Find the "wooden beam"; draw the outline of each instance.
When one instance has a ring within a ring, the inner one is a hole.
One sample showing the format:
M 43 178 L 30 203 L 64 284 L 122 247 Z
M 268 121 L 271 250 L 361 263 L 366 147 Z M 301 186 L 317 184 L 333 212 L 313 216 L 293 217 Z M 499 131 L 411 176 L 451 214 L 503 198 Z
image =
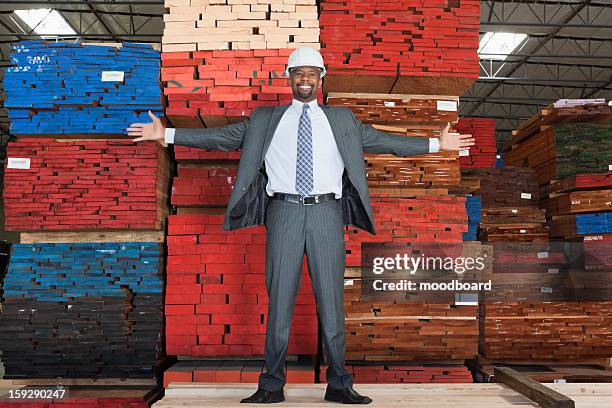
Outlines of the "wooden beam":
M 544 408 L 575 408 L 575 404 L 572 399 L 536 381 L 530 379 L 522 375 L 518 372 L 508 367 L 494 367 L 494 376 L 497 381 L 502 383 L 515 390 Z

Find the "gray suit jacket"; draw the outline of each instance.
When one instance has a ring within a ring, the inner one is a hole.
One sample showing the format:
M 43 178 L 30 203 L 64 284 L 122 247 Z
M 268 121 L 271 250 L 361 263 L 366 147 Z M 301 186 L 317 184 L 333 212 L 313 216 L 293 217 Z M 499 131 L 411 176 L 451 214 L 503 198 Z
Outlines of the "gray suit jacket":
M 260 107 L 246 121 L 219 128 L 193 129 L 176 129 L 174 144 L 223 151 L 241 149 L 241 154 L 236 183 L 231 195 L 225 216 L 224 229 L 233 230 L 265 223 L 266 208 L 271 199 L 266 193 L 265 188 L 268 180 L 264 165 L 264 158 L 273 136 L 283 114 L 290 105 L 271 107 Z M 341 203 L 345 225 L 352 225 L 375 234 L 375 229 L 367 183 L 363 156 L 363 152 L 374 153 L 389 153 L 398 156 L 405 156 L 429 153 L 429 138 L 410 137 L 392 134 L 376 130 L 358 120 L 349 108 L 320 105 L 328 119 L 340 153 L 345 165 Z

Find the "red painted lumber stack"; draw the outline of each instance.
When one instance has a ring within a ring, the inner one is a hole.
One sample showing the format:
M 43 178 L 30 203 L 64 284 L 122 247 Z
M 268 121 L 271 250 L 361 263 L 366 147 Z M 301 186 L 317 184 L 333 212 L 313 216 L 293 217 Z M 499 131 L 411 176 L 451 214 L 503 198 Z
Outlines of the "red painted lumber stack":
M 165 389 L 171 382 L 198 382 L 221 383 L 257 383 L 260 374 L 264 369 L 263 361 L 211 360 L 202 360 L 200 361 L 180 361 L 164 372 L 164 385 Z M 292 361 L 288 361 L 285 366 L 287 383 L 314 383 L 314 366 L 310 363 L 304 364 Z
M 15 142 L 10 142 L 8 148 L 8 159 L 5 171 L 4 193 L 7 230 L 36 231 L 104 229 L 162 229 L 167 213 L 166 199 L 169 174 L 167 152 L 157 143 L 142 143 L 137 145 L 131 141 L 111 140 L 100 141 L 96 140 L 62 141 L 51 138 L 23 138 Z
M 321 32 L 321 51 L 328 66 L 328 74 L 325 82 L 326 92 L 420 93 L 425 94 L 460 95 L 469 87 L 478 76 L 479 69 L 477 52 L 479 38 L 480 2 L 475 0 L 465 0 L 454 2 L 443 0 L 402 0 L 394 2 L 379 0 L 356 1 L 334 0 L 323 0 L 321 4 L 320 22 Z
M 192 356 L 227 356 L 231 355 L 258 356 L 263 354 L 268 301 L 265 285 L 265 227 L 256 227 L 230 232 L 223 229 L 223 215 L 194 214 L 190 215 L 174 215 L 169 217 L 166 301 L 166 350 L 169 355 Z M 288 354 L 316 354 L 317 330 L 316 309 L 309 276 L 303 267 L 301 288 L 296 299 Z
M 495 120 L 491 118 L 460 118 L 458 122 L 454 127 L 457 132 L 464 134 L 471 134 L 475 139 L 475 145 L 468 150 L 466 155 L 462 152 L 459 160 L 462 168 L 494 168 L 496 163 L 496 129 Z
M 467 219 L 464 197 L 426 195 L 415 198 L 402 198 L 386 196 L 382 193 L 372 193 L 372 206 L 378 234 L 374 236 L 366 232 L 352 227 L 347 228 L 345 235 L 347 253 L 346 266 L 361 266 L 361 244 L 365 242 L 422 242 L 426 243 L 441 242 L 462 242 L 462 232 L 467 231 Z
M 258 106 L 272 106 L 289 103 L 292 98 L 292 91 L 288 84 L 285 72 L 288 56 L 293 49 L 265 50 L 218 50 L 186 52 L 167 52 L 162 54 L 161 76 L 167 101 L 166 115 L 176 127 L 214 127 L 242 121 L 252 113 Z M 318 97 L 322 101 L 321 89 Z
M 377 384 L 418 383 L 472 383 L 473 379 L 471 374 L 467 367 L 462 365 L 438 365 L 434 364 L 422 365 L 402 365 L 387 364 L 383 365 L 347 365 L 347 371 L 354 375 L 354 382 L 358 384 L 379 383 Z M 327 366 L 322 365 L 320 371 L 320 381 L 324 383 Z
M 171 203 L 176 206 L 224 206 L 228 203 L 233 187 L 235 183 L 237 170 L 236 166 L 231 167 L 226 165 L 222 166 L 200 167 L 180 165 L 178 169 L 178 176 L 174 178 L 172 189 Z

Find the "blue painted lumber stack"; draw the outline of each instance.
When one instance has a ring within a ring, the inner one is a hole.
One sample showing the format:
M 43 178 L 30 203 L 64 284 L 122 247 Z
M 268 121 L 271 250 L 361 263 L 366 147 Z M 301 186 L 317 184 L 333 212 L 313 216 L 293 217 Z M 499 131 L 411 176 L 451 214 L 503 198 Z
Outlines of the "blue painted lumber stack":
M 482 204 L 480 196 L 466 196 L 466 202 L 465 204 L 468 216 L 468 231 L 463 233 L 463 241 L 473 241 L 477 240 L 477 235 L 479 224 L 481 220 L 481 212 Z
M 576 215 L 575 221 L 576 223 L 576 232 L 579 234 L 597 234 L 612 233 L 612 212 L 601 212 L 597 213 Z
M 163 312 L 162 244 L 150 242 L 130 242 L 126 243 L 42 243 L 13 245 L 7 274 L 5 278 L 2 309 L 0 316 L 0 344 L 7 377 L 14 378 L 39 378 L 152 377 L 161 354 L 161 340 Z
M 151 109 L 159 116 L 162 111 L 159 79 L 160 71 L 160 54 L 149 45 L 126 43 L 121 47 L 77 44 L 73 43 L 34 40 L 20 42 L 13 46 L 11 57 L 12 67 L 5 69 L 4 86 L 6 94 L 5 106 L 8 110 L 12 134 L 124 134 L 127 126 L 135 121 L 150 122 L 146 112 Z

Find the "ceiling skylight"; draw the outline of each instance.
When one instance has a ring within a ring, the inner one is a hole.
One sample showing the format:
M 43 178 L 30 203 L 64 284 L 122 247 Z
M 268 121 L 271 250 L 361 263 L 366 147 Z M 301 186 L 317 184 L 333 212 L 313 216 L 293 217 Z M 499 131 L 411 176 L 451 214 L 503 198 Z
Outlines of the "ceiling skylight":
M 76 33 L 65 20 L 62 15 L 55 10 L 51 9 L 30 9 L 28 10 L 15 10 L 14 13 L 36 33 L 42 36 L 48 36 L 51 34 L 76 35 Z
M 527 37 L 527 34 L 515 33 L 493 32 L 487 32 L 482 38 L 480 42 L 478 53 L 481 58 L 500 60 L 505 60 L 508 56 L 510 54 L 520 46 Z

